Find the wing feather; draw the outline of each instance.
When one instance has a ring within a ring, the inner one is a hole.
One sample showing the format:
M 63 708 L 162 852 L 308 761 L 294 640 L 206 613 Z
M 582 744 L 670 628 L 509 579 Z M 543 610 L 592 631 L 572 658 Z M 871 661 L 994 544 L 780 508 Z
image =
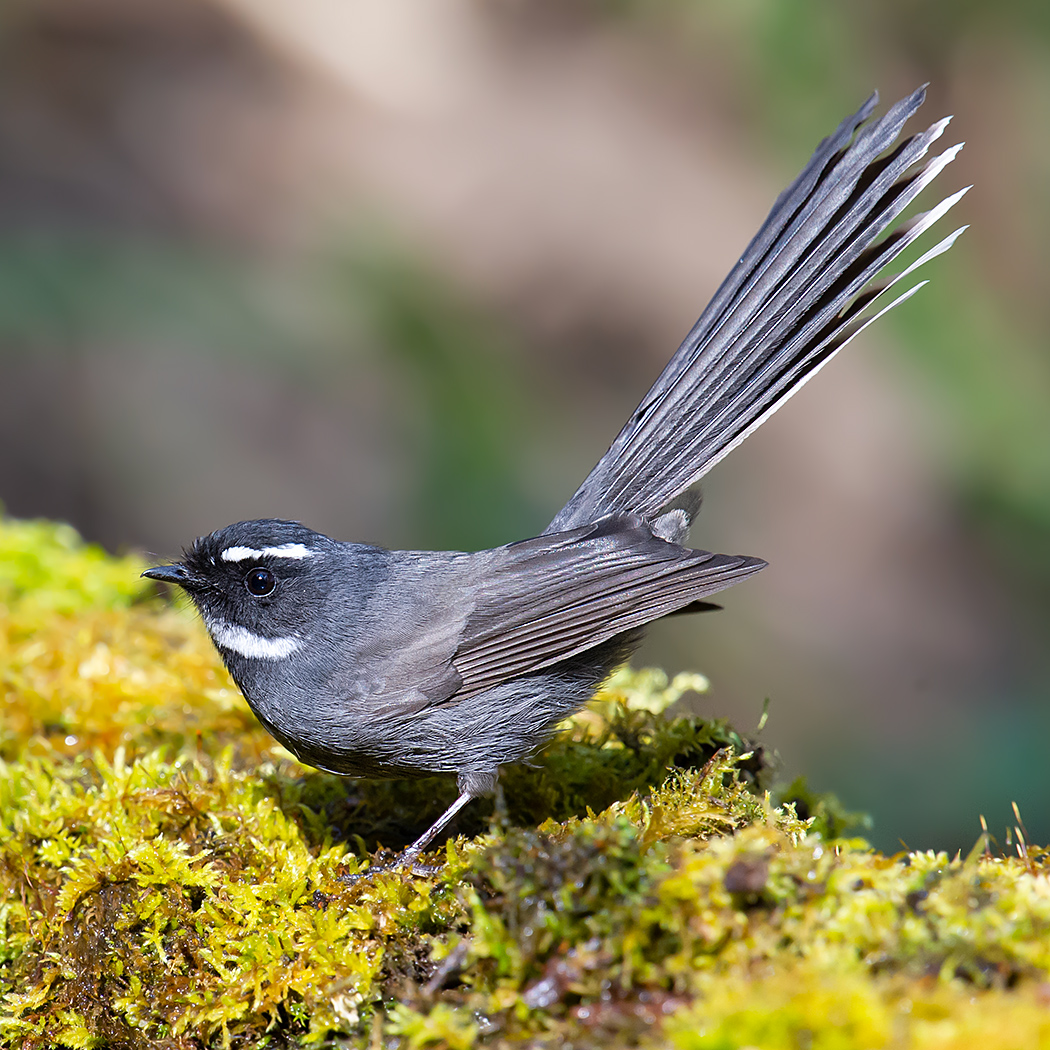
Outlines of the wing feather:
M 463 682 L 454 699 L 466 699 L 505 680 L 542 670 L 651 621 L 684 608 L 759 571 L 766 562 L 742 556 L 727 556 L 683 547 L 657 538 L 636 515 L 617 515 L 588 527 L 517 543 L 485 554 L 492 556 L 452 664 Z

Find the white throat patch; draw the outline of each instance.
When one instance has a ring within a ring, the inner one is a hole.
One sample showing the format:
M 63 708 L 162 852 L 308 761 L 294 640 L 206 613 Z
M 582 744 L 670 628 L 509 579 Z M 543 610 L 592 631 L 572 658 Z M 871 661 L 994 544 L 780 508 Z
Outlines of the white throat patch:
M 276 661 L 284 659 L 301 648 L 302 643 L 299 638 L 292 636 L 268 638 L 256 634 L 238 625 L 231 624 L 225 621 L 207 619 L 206 625 L 213 640 L 217 646 L 237 653 L 248 658 Z
M 237 562 L 245 560 L 267 557 L 297 560 L 314 557 L 316 553 L 301 543 L 287 543 L 281 545 L 258 549 L 242 546 L 232 546 L 222 551 L 220 555 L 221 560 L 228 562 Z

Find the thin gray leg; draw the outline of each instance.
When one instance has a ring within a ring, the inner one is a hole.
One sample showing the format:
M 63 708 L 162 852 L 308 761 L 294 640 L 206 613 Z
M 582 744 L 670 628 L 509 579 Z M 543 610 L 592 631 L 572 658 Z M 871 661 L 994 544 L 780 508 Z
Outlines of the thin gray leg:
M 388 864 L 372 866 L 365 871 L 357 874 L 340 876 L 340 880 L 350 885 L 379 872 L 391 871 L 404 868 L 411 870 L 426 847 L 453 820 L 460 810 L 478 796 L 470 791 L 461 791 L 458 797 L 434 823 L 396 858 Z
M 452 821 L 462 808 L 476 797 L 473 793 L 464 791 L 457 798 L 446 810 L 421 836 L 405 849 L 391 867 L 411 867 L 431 841 Z

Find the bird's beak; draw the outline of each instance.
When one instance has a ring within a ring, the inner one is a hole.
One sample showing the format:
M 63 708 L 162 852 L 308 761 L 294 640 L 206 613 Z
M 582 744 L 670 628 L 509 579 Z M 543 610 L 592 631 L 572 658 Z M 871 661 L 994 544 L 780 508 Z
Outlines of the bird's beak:
M 184 565 L 177 563 L 176 564 L 153 567 L 142 572 L 141 576 L 154 580 L 177 585 L 187 588 L 193 586 L 194 578 Z

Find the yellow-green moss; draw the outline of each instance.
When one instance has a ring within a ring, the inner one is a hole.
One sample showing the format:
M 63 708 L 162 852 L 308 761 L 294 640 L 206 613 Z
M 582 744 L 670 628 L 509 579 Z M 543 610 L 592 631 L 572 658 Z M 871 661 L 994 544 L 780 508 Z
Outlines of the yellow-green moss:
M 0 988 L 0 1040 L 12 1047 L 187 1048 L 399 1045 L 434 1049 L 481 1045 L 678 1047 L 687 1050 L 903 1047 L 1050 1047 L 1050 859 L 1030 845 L 1018 857 L 991 856 L 981 843 L 967 859 L 920 852 L 885 858 L 859 839 L 835 838 L 842 817 L 818 799 L 808 821 L 764 793 L 764 754 L 724 724 L 668 718 L 663 710 L 685 689 L 704 687 L 698 676 L 669 682 L 658 672 L 621 672 L 533 765 L 506 771 L 504 808 L 477 806 L 431 876 L 382 874 L 354 882 L 376 847 L 400 848 L 451 798 L 452 784 L 348 782 L 299 766 L 254 723 L 192 614 L 154 599 L 137 580 L 138 562 L 108 558 L 61 526 L 0 520 Z

